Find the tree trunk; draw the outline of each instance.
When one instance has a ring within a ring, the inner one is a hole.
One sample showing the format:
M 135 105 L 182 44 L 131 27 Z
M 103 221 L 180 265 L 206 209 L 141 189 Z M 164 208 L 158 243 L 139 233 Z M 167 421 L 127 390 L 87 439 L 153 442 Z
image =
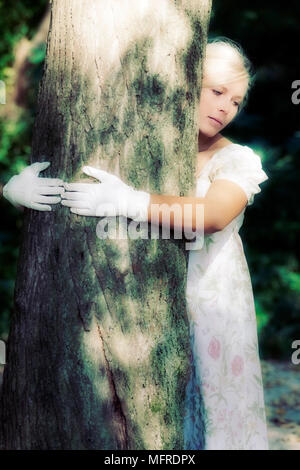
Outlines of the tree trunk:
M 185 247 L 185 239 L 166 239 L 153 239 L 148 225 L 145 239 L 117 238 L 103 239 L 99 237 L 99 218 L 82 217 L 70 213 L 68 208 L 58 205 L 50 213 L 26 210 L 15 292 L 15 309 L 11 324 L 1 400 L 0 448 L 5 449 L 183 449 L 183 421 L 185 388 L 190 372 L 190 346 L 185 294 L 188 253 Z M 39 110 L 35 125 L 31 161 L 51 161 L 51 166 L 43 175 L 74 181 L 82 180 L 81 168 L 85 163 L 115 174 L 135 188 L 156 193 L 190 196 L 195 194 L 195 169 L 197 149 L 197 116 L 195 106 L 199 98 L 201 82 L 201 63 L 210 11 L 210 0 L 58 0 L 53 0 L 44 74 L 39 93 Z M 132 220 L 121 217 L 116 222 L 125 232 Z

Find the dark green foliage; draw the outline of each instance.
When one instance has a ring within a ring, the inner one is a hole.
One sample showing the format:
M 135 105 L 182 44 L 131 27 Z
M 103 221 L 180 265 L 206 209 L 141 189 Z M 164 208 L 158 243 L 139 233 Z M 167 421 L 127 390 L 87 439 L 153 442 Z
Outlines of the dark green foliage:
M 31 147 L 32 127 L 33 126 L 38 83 L 42 74 L 42 65 L 45 55 L 45 45 L 43 43 L 31 52 L 29 59 L 33 66 L 28 74 L 31 84 L 27 98 L 28 108 L 22 111 L 17 121 L 12 118 L 2 117 L 5 105 L 0 103 L 0 162 L 1 184 L 5 184 L 11 176 L 20 172 L 25 165 L 29 163 Z M 46 9 L 48 0 L 41 0 L 37 2 L 25 1 L 16 3 L 12 6 L 0 0 L 0 28 L 1 32 L 0 51 L 0 80 L 4 80 L 7 90 L 7 95 L 10 90 L 11 76 L 13 72 L 14 55 L 13 49 L 22 37 L 32 38 Z M 0 206 L 2 221 L 0 236 L 1 241 L 0 250 L 1 254 L 0 273 L 0 293 L 1 301 L 0 324 L 0 338 L 7 338 L 9 320 L 12 310 L 14 283 L 22 223 L 22 212 L 18 211 L 5 200 L 1 198 Z M 10 104 L 7 97 L 7 105 Z
M 11 4 L 4 0 L 0 0 L 0 29 L 1 33 L 0 50 L 0 80 L 5 67 L 10 67 L 12 64 L 14 59 L 13 50 L 14 47 L 21 38 L 26 37 L 31 40 L 37 28 L 49 2 L 46 0 L 39 0 L 34 2 L 31 0 L 25 0 Z

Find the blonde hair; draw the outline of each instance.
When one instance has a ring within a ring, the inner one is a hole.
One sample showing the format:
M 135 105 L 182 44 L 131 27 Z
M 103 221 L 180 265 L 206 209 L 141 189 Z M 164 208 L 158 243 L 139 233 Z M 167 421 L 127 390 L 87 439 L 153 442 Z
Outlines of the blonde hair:
M 239 44 L 232 40 L 223 36 L 209 40 L 206 47 L 203 65 L 203 87 L 208 87 L 222 85 L 231 82 L 244 79 L 247 80 L 248 84 L 244 98 L 240 104 L 238 112 L 240 112 L 247 102 L 250 89 L 254 83 L 255 77 L 252 64 Z

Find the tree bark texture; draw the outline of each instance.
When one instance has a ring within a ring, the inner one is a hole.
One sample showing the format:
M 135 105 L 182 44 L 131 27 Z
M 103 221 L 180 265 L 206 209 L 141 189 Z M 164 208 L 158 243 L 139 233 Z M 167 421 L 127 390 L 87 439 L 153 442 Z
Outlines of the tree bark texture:
M 65 207 L 57 204 L 50 213 L 26 210 L 15 291 L 15 309 L 11 324 L 1 400 L 0 444 L 2 449 L 182 449 L 185 387 L 190 373 L 190 346 L 185 294 L 188 252 L 185 248 L 185 239 L 166 238 L 152 239 L 147 223 L 148 239 L 101 239 L 97 234 L 97 225 L 102 218 L 75 216 Z M 81 170 L 84 163 L 109 171 L 137 189 L 154 193 L 190 196 L 195 194 L 195 171 L 197 148 L 197 120 L 196 105 L 199 99 L 201 83 L 201 66 L 210 12 L 210 0 L 53 0 L 45 66 L 39 94 L 39 109 L 35 124 L 32 149 L 32 161 L 52 161 L 43 176 L 62 178 L 66 181 L 83 181 Z M 116 225 L 126 230 L 131 220 L 118 216 Z

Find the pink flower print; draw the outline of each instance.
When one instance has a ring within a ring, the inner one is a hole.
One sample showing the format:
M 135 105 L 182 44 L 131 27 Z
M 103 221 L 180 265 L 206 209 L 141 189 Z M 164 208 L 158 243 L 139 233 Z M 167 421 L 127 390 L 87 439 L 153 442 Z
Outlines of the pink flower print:
M 217 359 L 220 357 L 220 353 L 221 347 L 219 340 L 214 337 L 213 337 L 210 342 L 209 346 L 208 347 L 208 353 L 212 358 L 216 360 Z
M 234 358 L 231 365 L 233 375 L 238 376 L 241 374 L 242 374 L 244 366 L 244 362 L 242 357 L 237 355 Z
M 236 414 L 237 416 L 237 427 L 241 430 L 243 428 L 244 424 L 244 417 L 241 411 L 242 410 L 237 410 Z
M 218 422 L 223 422 L 225 420 L 226 416 L 226 409 L 221 409 L 223 410 L 219 410 L 218 415 Z

